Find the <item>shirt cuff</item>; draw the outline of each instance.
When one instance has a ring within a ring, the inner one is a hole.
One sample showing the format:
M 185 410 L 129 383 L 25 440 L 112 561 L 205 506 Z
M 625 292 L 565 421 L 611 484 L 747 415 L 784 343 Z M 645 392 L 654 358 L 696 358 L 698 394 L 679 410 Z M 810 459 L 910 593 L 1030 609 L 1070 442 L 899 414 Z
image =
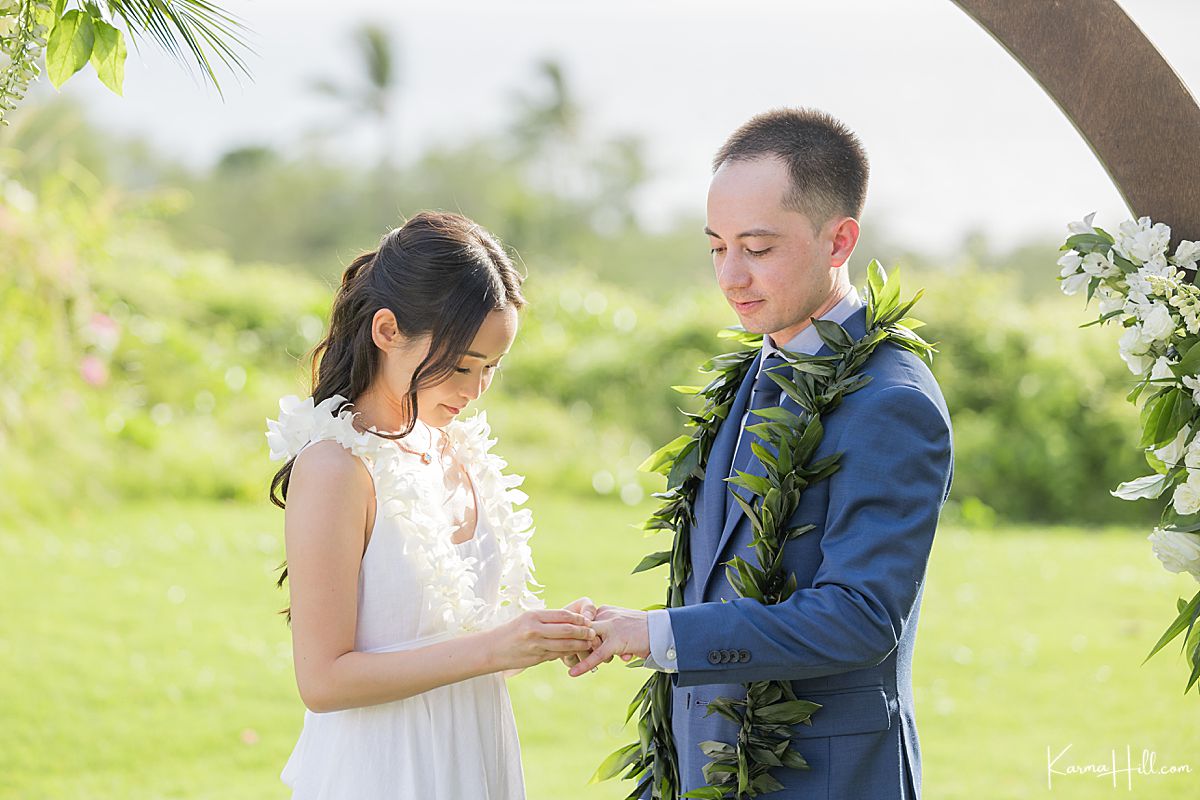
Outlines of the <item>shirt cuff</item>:
M 645 660 L 645 667 L 659 671 L 670 673 L 678 672 L 678 664 L 674 638 L 668 611 L 664 609 L 658 609 L 647 612 L 647 622 L 649 631 L 650 647 L 650 657 Z

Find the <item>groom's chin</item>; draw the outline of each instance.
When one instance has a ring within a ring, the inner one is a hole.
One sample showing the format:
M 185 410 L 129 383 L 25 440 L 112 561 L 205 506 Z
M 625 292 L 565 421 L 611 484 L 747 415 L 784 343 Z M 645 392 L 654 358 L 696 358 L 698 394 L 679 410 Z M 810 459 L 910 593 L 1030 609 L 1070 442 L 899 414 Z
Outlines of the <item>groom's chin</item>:
M 755 317 L 744 317 L 739 316 L 739 322 L 741 326 L 747 333 L 753 334 L 766 335 L 769 331 L 769 327 L 765 325 Z
M 764 334 L 769 333 L 772 329 L 764 313 L 765 309 L 755 311 L 738 313 L 735 308 L 735 313 L 742 328 L 749 333 L 756 334 Z

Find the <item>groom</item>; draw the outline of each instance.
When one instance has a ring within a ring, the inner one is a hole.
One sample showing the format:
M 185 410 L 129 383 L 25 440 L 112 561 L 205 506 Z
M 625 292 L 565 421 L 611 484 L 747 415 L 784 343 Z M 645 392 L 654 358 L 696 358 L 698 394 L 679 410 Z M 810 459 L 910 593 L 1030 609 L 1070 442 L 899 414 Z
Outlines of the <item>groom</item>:
M 865 308 L 848 277 L 846 264 L 857 242 L 868 174 L 867 157 L 857 137 L 841 122 L 815 109 L 780 109 L 755 116 L 734 133 L 716 155 L 707 206 L 707 230 L 719 287 L 747 331 L 768 335 L 715 438 L 695 505 L 696 521 L 690 532 L 692 568 L 682 607 L 646 612 L 602 605 L 593 624 L 603 644 L 570 670 L 575 677 L 614 657 L 647 657 L 647 666 L 673 674 L 673 725 L 684 793 L 703 785 L 701 741 L 735 742 L 739 731 L 721 714 L 706 715 L 708 702 L 720 697 L 745 697 L 745 682 L 790 679 L 797 696 L 821 704 L 810 725 L 795 725 L 795 745 L 811 769 L 773 769 L 785 788 L 770 797 L 847 800 L 880 800 L 920 798 L 920 755 L 912 700 L 911 663 L 926 566 L 938 518 L 952 481 L 951 422 L 938 385 L 923 361 L 891 343 L 878 347 L 863 369 L 871 380 L 824 419 L 825 434 L 813 460 L 842 452 L 839 471 L 805 490 L 789 526 L 816 526 L 786 545 L 783 558 L 800 586 L 785 602 L 771 606 L 736 595 L 722 565 L 737 554 L 752 560 L 751 527 L 725 480 L 737 470 L 764 475 L 745 427 L 761 421 L 749 412 L 774 405 L 801 411 L 762 371 L 782 362 L 776 348 L 807 354 L 828 353 L 809 318 L 839 322 L 856 340 L 866 333 Z

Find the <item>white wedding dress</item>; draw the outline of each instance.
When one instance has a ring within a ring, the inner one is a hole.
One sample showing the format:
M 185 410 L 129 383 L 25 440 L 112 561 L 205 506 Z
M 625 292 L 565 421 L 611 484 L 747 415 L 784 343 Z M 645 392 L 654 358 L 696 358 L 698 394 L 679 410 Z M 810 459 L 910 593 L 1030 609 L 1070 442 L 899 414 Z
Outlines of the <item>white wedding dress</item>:
M 532 564 L 527 540 L 533 532 L 529 512 L 512 509 L 527 498 L 516 488 L 521 478 L 502 474 L 503 461 L 488 452 L 492 444 L 484 415 L 445 427 L 453 458 L 464 466 L 474 486 L 478 524 L 473 538 L 456 545 L 450 538 L 454 530 L 445 508 L 446 492 L 439 468 L 381 438 L 353 429 L 350 409 L 335 417 L 331 411 L 345 400 L 338 395 L 316 406 L 291 395 L 280 400 L 281 419 L 267 422 L 272 459 L 289 459 L 311 442 L 333 438 L 365 461 L 375 482 L 376 518 L 359 571 L 356 651 L 385 652 L 419 647 L 471 631 L 488 629 L 542 603 L 533 591 Z M 303 730 L 280 776 L 300 800 L 522 800 L 524 789 L 519 741 L 503 674 L 491 674 L 440 687 L 406 699 L 372 706 L 322 713 L 305 710 Z

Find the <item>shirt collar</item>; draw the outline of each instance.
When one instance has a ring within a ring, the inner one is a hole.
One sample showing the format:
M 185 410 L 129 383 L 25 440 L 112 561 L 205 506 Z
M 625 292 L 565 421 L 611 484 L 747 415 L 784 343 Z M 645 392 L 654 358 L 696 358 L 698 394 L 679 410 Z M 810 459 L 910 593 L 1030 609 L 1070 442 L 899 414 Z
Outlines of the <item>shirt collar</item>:
M 815 326 L 809 324 L 781 348 L 793 352 L 814 355 L 824 346 Z M 852 287 L 842 299 L 819 318 L 841 324 L 863 305 L 856 289 Z M 770 335 L 764 335 L 760 368 L 763 361 L 780 350 L 771 340 Z

